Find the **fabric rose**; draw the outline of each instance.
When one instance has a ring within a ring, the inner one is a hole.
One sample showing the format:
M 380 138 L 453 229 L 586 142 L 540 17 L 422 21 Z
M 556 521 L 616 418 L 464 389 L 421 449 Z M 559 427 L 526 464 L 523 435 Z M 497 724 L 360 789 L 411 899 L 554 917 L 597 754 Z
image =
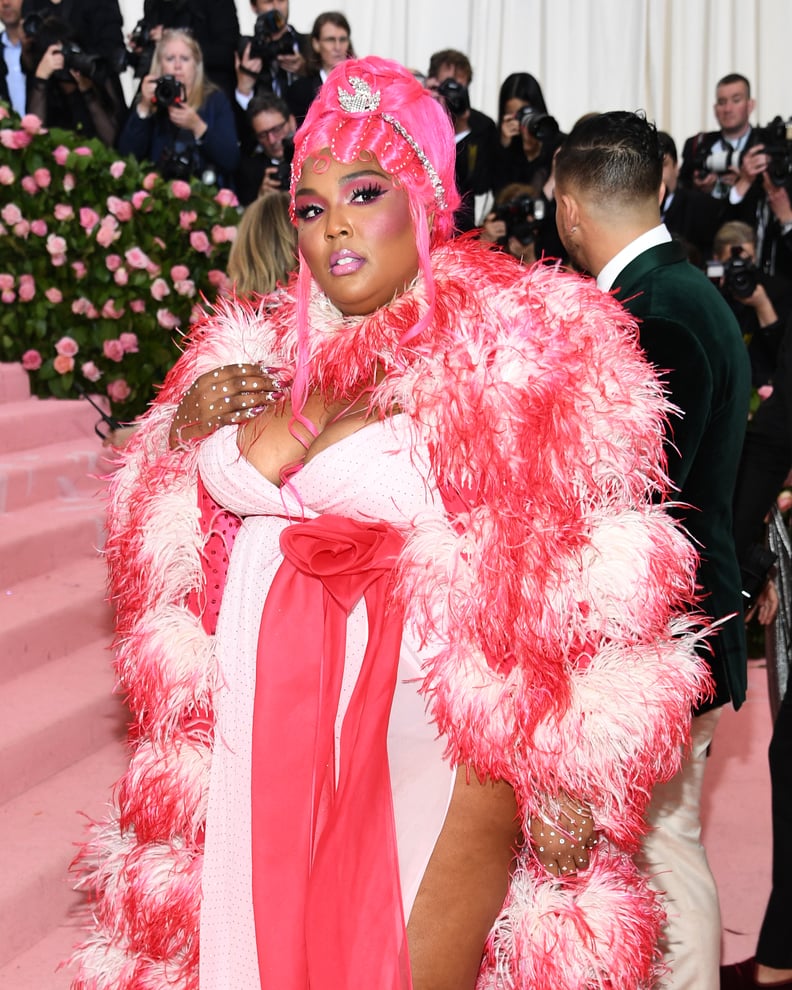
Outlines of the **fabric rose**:
M 29 195 L 37 195 L 39 188 L 33 176 L 29 175 L 22 176 L 21 183 L 20 183 L 23 190 Z
M 116 270 L 113 274 L 113 278 L 116 285 L 121 286 L 127 286 L 129 279 L 129 275 L 127 269 L 122 267 Z
M 65 173 L 63 180 L 63 188 L 65 192 L 71 192 L 74 190 L 76 183 L 73 173 Z
M 118 160 L 110 164 L 109 172 L 114 179 L 119 179 L 123 175 L 126 168 L 126 161 Z
M 2 293 L 0 295 L 0 300 L 5 304 L 13 304 L 16 300 L 16 293 L 12 290 L 2 290 Z
M 59 221 L 68 221 L 74 218 L 74 211 L 70 204 L 56 204 L 53 211 L 55 219 Z
M 45 296 L 50 303 L 55 304 L 60 304 L 63 300 L 63 296 L 61 291 L 55 287 L 50 287 L 44 291 Z
M 86 361 L 81 366 L 81 373 L 88 381 L 95 382 L 99 380 L 102 377 L 103 373 L 93 361 Z
M 118 379 L 108 383 L 106 390 L 108 396 L 113 402 L 120 403 L 125 401 L 131 393 L 131 389 L 125 379 Z
M 235 207 L 239 205 L 239 202 L 237 197 L 233 191 L 227 188 L 221 188 L 214 197 L 215 201 L 222 207 Z
M 118 221 L 125 222 L 129 221 L 133 215 L 133 206 L 127 201 L 118 197 L 112 196 L 107 197 L 107 209 Z
M 110 254 L 106 256 L 105 261 L 106 268 L 111 272 L 117 271 L 123 265 L 123 260 L 121 256 L 117 254 Z
M 48 168 L 42 167 L 34 170 L 33 177 L 37 185 L 41 189 L 45 189 L 49 187 L 51 183 L 51 174 Z
M 24 369 L 30 371 L 38 370 L 41 366 L 43 362 L 42 356 L 38 350 L 34 349 L 28 349 L 23 354 L 21 358 L 21 363 Z
M 100 217 L 96 211 L 89 207 L 81 207 L 79 211 L 79 220 L 80 224 L 85 231 L 90 234 L 95 226 L 99 223 Z
M 196 211 L 181 211 L 179 221 L 181 229 L 189 230 L 197 220 L 198 216 Z
M 185 265 L 181 264 L 176 264 L 170 270 L 170 276 L 174 283 L 178 281 L 181 281 L 189 278 L 190 274 L 189 268 Z
M 141 270 L 146 270 L 151 262 L 147 255 L 138 247 L 133 247 L 125 252 L 125 258 L 130 267 Z
M 103 306 L 101 312 L 101 316 L 106 319 L 111 319 L 115 320 L 119 319 L 124 315 L 125 310 L 122 306 L 119 310 L 115 308 L 115 300 L 111 298 L 106 301 Z
M 119 334 L 119 340 L 125 353 L 138 353 L 139 349 L 137 334 L 130 332 L 129 332 Z
M 43 127 L 41 119 L 36 115 L 32 113 L 24 114 L 20 121 L 20 125 L 25 132 L 31 135 L 39 134 L 42 131 Z
M 178 295 L 188 298 L 192 298 L 196 293 L 196 287 L 194 281 L 189 279 L 175 281 L 174 287 Z
M 135 210 L 141 210 L 145 202 L 151 198 L 149 193 L 144 190 L 136 190 L 132 195 L 131 201 L 132 205 Z
M 36 289 L 34 277 L 29 274 L 23 274 L 19 277 L 18 294 L 20 302 L 30 302 L 35 296 Z
M 66 355 L 59 355 L 54 358 L 53 365 L 55 371 L 62 375 L 71 372 L 75 366 L 74 358 Z
M 218 244 L 228 243 L 233 241 L 236 235 L 236 226 L 225 226 L 217 224 L 211 228 L 211 238 L 213 243 Z
M 191 192 L 190 184 L 182 180 L 176 179 L 171 182 L 171 193 L 176 199 L 185 200 L 189 199 Z
M 30 231 L 36 236 L 43 237 L 47 235 L 48 229 L 46 222 L 42 219 L 35 219 L 30 224 Z
M 152 297 L 157 301 L 162 301 L 171 292 L 167 282 L 162 278 L 157 278 L 151 285 L 150 290 Z
M 22 239 L 26 239 L 30 231 L 30 223 L 23 218 L 14 225 L 13 229 L 15 236 Z
M 153 188 L 159 177 L 158 172 L 150 172 L 143 178 L 142 185 L 145 190 L 149 191 Z
M 57 341 L 55 348 L 57 354 L 72 357 L 76 355 L 79 351 L 79 346 L 73 338 L 68 336 L 64 336 Z
M 119 225 L 115 217 L 104 217 L 99 226 L 96 236 L 97 243 L 102 247 L 107 248 L 120 236 Z
M 87 315 L 91 304 L 89 300 L 84 297 L 79 297 L 73 301 L 71 305 L 71 312 L 76 316 Z
M 0 291 L 7 291 L 13 289 L 15 284 L 15 279 L 13 275 L 9 273 L 0 273 Z
M 0 215 L 4 222 L 12 226 L 18 222 L 23 218 L 22 212 L 16 204 L 12 203 L 7 203 L 0 212 Z
M 21 150 L 28 146 L 32 140 L 32 135 L 28 134 L 22 130 L 16 131 L 8 129 L 0 130 L 0 144 L 11 150 Z
M 146 308 L 146 304 L 144 300 L 140 299 L 134 299 L 129 302 L 129 307 L 132 312 L 136 314 L 140 314 L 145 312 Z
M 2 165 L 0 168 L 0 185 L 13 185 L 16 180 L 15 172 L 7 165 Z
M 76 279 L 79 280 L 83 279 L 87 273 L 87 267 L 84 262 L 80 261 L 74 261 L 71 266 L 74 272 Z
M 67 160 L 69 155 L 69 148 L 63 145 L 58 145 L 53 152 L 53 158 L 58 166 L 65 166 Z
M 93 152 L 91 148 L 86 146 L 80 146 L 73 149 L 75 154 L 82 157 L 93 157 Z
M 112 339 L 103 341 L 103 354 L 108 359 L 119 363 L 124 357 L 124 349 L 119 339 Z
M 204 231 L 192 231 L 189 237 L 189 241 L 192 248 L 199 253 L 210 254 L 211 252 L 211 244 L 207 235 Z
M 46 249 L 51 256 L 61 255 L 65 255 L 67 246 L 66 240 L 61 236 L 53 234 L 49 234 L 46 241 Z

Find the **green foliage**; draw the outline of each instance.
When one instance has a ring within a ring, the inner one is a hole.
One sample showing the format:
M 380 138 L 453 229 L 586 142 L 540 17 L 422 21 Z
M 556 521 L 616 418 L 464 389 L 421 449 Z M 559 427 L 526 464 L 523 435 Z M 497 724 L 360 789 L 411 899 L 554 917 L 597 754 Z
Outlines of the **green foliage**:
M 205 187 L 198 181 L 166 181 L 133 158 L 123 158 L 99 142 L 70 132 L 42 129 L 39 119 L 29 114 L 22 119 L 0 103 L 0 361 L 21 361 L 30 373 L 33 392 L 39 396 L 76 397 L 75 385 L 110 398 L 112 411 L 117 419 L 128 420 L 143 411 L 179 353 L 179 337 L 189 327 L 202 296 L 210 300 L 227 285 L 225 269 L 240 213 L 231 191 Z

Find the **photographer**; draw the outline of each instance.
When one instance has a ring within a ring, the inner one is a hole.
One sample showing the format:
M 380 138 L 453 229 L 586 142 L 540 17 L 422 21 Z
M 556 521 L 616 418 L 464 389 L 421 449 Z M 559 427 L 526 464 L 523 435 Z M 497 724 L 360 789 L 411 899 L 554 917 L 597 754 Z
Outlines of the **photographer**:
M 25 40 L 22 63 L 29 76 L 27 111 L 38 116 L 47 127 L 58 127 L 98 139 L 110 147 L 114 144 L 126 108 L 120 100 L 112 76 L 103 72 L 100 57 L 85 53 L 74 39 L 74 34 L 67 23 L 55 16 L 37 20 L 34 33 Z
M 355 56 L 351 40 L 351 30 L 348 20 L 341 12 L 329 11 L 321 14 L 315 19 L 311 33 L 311 48 L 306 59 L 305 75 L 297 78 L 287 89 L 286 100 L 299 127 L 302 123 L 309 107 L 330 71 L 339 63 Z
M 543 256 L 548 238 L 547 224 L 554 225 L 554 214 L 549 211 L 547 202 L 541 193 L 537 194 L 533 187 L 516 183 L 504 187 L 497 196 L 492 211 L 485 217 L 480 234 L 480 240 L 499 244 L 510 254 L 526 265 L 532 264 Z
M 752 372 L 752 384 L 756 389 L 772 384 L 776 368 L 780 343 L 787 320 L 792 312 L 792 286 L 786 280 L 763 273 L 756 266 L 756 241 L 754 229 L 738 220 L 724 224 L 718 231 L 713 242 L 714 262 L 707 265 L 708 276 L 714 280 L 736 317 L 748 349 Z
M 129 39 L 132 54 L 128 61 L 135 67 L 135 74 L 139 78 L 149 74 L 154 50 L 165 30 L 179 28 L 188 29 L 197 40 L 203 53 L 205 75 L 232 99 L 235 82 L 234 62 L 239 26 L 234 0 L 145 0 L 142 18 L 137 23 Z
M 239 164 L 239 150 L 232 111 L 226 96 L 204 77 L 201 49 L 194 37 L 183 29 L 165 30 L 154 54 L 151 73 L 141 81 L 136 105 L 130 113 L 118 142 L 119 151 L 154 163 L 164 177 L 186 179 L 197 177 L 209 184 L 228 187 Z
M 266 94 L 252 100 L 248 107 L 247 116 L 256 139 L 256 147 L 249 155 L 243 155 L 235 179 L 236 192 L 241 204 L 247 205 L 266 192 L 288 190 L 289 186 L 291 161 L 293 154 L 293 139 L 296 128 L 296 123 L 285 102 L 273 94 Z
M 494 185 L 496 194 L 507 185 L 517 183 L 542 188 L 550 176 L 554 154 L 564 137 L 555 119 L 547 113 L 540 93 L 536 103 L 519 96 L 511 96 L 501 103 L 501 141 L 496 150 Z M 529 79 L 533 80 L 532 76 L 524 74 Z

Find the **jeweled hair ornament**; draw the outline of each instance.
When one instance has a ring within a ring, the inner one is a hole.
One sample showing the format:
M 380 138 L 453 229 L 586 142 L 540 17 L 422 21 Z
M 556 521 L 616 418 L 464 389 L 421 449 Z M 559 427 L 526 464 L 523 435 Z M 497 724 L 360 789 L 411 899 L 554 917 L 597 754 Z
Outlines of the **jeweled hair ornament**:
M 353 90 L 352 93 L 340 86 L 337 87 L 338 99 L 341 109 L 350 113 L 375 113 L 380 105 L 381 95 L 379 90 L 373 90 L 365 80 L 359 77 L 349 77 L 349 83 Z M 389 124 L 407 143 L 411 147 L 428 177 L 433 188 L 436 201 L 440 209 L 447 209 L 446 197 L 441 179 L 428 157 L 412 136 L 392 114 L 380 112 L 379 116 Z

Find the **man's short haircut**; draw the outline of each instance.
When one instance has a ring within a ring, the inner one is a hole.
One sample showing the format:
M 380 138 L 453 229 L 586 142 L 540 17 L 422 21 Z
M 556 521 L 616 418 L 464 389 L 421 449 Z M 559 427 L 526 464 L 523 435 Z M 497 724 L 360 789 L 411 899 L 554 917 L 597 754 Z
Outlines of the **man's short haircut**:
M 247 118 L 251 124 L 256 116 L 262 112 L 276 112 L 281 114 L 287 122 L 291 114 L 290 110 L 287 104 L 284 100 L 273 93 L 264 93 L 253 98 L 248 105 L 246 112 Z
M 732 85 L 738 83 L 744 84 L 746 88 L 748 98 L 750 98 L 751 92 L 751 88 L 749 80 L 744 75 L 737 73 L 730 73 L 721 78 L 716 85 L 716 90 L 722 86 L 727 85 Z
M 455 70 L 460 70 L 468 76 L 468 86 L 473 79 L 473 72 L 469 57 L 462 52 L 454 49 L 446 49 L 434 53 L 430 59 L 427 77 L 436 77 L 440 68 L 446 65 L 450 66 Z
M 716 257 L 721 256 L 727 247 L 739 246 L 748 243 L 756 245 L 756 231 L 751 225 L 741 221 L 731 221 L 722 225 L 718 230 L 713 241 L 713 252 Z
M 663 157 L 668 156 L 675 165 L 678 161 L 677 146 L 670 134 L 664 131 L 658 131 L 657 136 L 661 154 Z
M 585 192 L 595 193 L 600 199 L 623 203 L 638 202 L 657 196 L 662 178 L 663 157 L 660 148 L 656 127 L 641 114 L 625 111 L 612 111 L 584 119 L 576 125 L 562 143 L 555 159 L 555 177 L 558 185 L 573 187 Z

